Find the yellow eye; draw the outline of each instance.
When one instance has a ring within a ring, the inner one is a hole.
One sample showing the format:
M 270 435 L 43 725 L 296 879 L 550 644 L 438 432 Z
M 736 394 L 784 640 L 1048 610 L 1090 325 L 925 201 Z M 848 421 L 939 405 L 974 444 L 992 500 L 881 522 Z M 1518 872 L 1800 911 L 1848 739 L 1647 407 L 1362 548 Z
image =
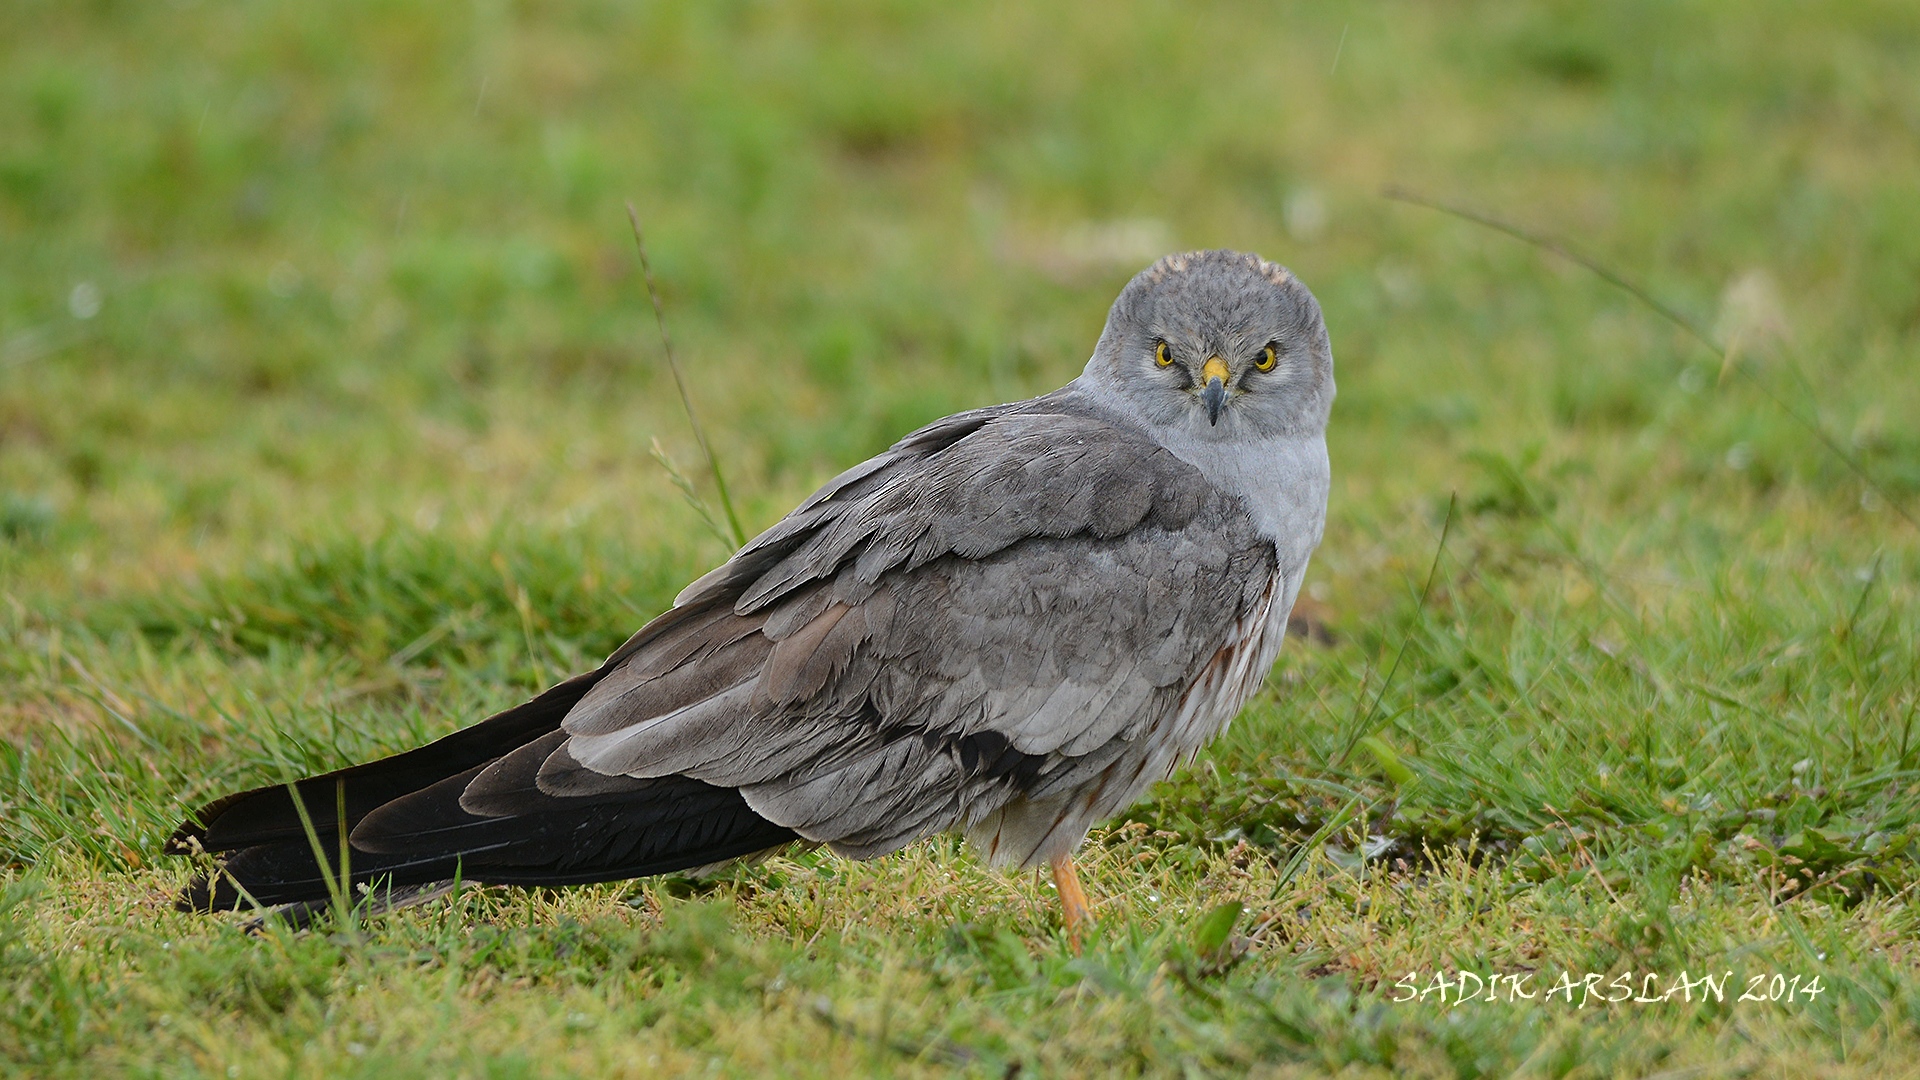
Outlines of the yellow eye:
M 1172 366 L 1174 362 L 1167 344 L 1163 341 L 1158 343 L 1156 347 L 1155 358 L 1157 365 L 1163 368 Z
M 1253 363 L 1254 368 L 1262 373 L 1272 371 L 1277 363 L 1276 349 L 1271 345 L 1267 345 Z

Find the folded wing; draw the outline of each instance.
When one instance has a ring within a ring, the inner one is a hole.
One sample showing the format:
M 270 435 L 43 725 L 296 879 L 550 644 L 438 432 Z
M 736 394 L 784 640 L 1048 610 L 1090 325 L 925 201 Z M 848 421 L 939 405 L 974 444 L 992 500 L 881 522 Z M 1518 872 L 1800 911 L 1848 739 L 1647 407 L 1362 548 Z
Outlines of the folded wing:
M 1024 410 L 997 416 L 907 466 L 870 470 L 814 499 L 682 596 L 684 604 L 723 600 L 674 647 L 637 650 L 587 693 L 562 723 L 568 737 L 536 776 L 543 791 L 588 791 L 608 777 L 684 776 L 740 791 L 755 813 L 857 857 L 892 850 L 931 832 L 971 824 L 1010 801 L 1085 782 L 1176 711 L 1183 693 L 1268 594 L 1275 556 L 1240 508 L 1190 467 L 1124 423 L 1041 400 Z

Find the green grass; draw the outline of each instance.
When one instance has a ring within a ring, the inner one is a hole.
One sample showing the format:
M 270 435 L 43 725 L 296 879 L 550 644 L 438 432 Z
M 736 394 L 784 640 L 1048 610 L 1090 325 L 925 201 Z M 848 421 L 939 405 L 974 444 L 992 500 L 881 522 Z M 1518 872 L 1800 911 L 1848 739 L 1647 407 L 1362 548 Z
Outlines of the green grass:
M 31 1076 L 930 1074 L 1894 1075 L 1920 1061 L 1920 528 L 1920 286 L 1920 13 L 1910 4 L 787 4 L 19 3 L 0 17 L 0 1068 Z M 865 865 L 796 854 L 707 883 L 651 882 L 547 893 L 484 890 L 373 922 L 257 938 L 168 906 L 187 869 L 156 853 L 184 807 L 224 790 L 397 750 L 458 727 L 600 657 L 726 550 L 648 451 L 653 439 L 713 498 L 660 356 L 623 202 L 639 208 L 683 366 L 748 528 L 764 527 L 822 480 L 934 416 L 1053 388 L 1079 370 L 1116 288 L 1149 258 L 1175 247 L 1247 247 L 1293 266 L 1324 303 L 1338 361 L 1332 517 L 1303 602 L 1331 639 L 1292 640 L 1265 691 L 1208 754 L 1084 849 L 1100 925 L 1084 957 L 1067 951 L 1046 882 L 988 872 L 948 840 Z M 1792 1003 L 1395 1002 L 1436 973 L 1674 975 L 1820 979 Z M 1565 237 L 1735 346 L 1729 361 L 1585 270 L 1475 224 L 1380 197 L 1394 183 Z M 1245 904 L 1231 934 L 1208 913 Z

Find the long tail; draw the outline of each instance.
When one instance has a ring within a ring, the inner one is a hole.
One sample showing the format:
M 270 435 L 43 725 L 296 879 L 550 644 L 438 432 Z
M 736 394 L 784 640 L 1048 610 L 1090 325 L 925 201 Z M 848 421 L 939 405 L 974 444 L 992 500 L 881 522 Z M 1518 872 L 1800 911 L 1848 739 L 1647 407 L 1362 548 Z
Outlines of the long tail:
M 201 809 L 172 835 L 165 849 L 172 854 L 211 852 L 223 857 L 219 873 L 195 878 L 178 897 L 177 907 L 192 911 L 229 910 L 249 902 L 270 905 L 318 902 L 330 896 L 329 877 L 340 878 L 342 825 L 347 841 L 345 884 L 402 888 L 455 878 L 481 883 L 560 886 L 668 873 L 752 854 L 798 839 L 793 832 L 755 815 L 738 792 L 677 775 L 647 780 L 611 776 L 590 796 L 551 796 L 534 782 L 540 764 L 564 738 L 560 720 L 605 672 L 604 668 L 559 684 L 527 703 L 410 752 L 299 781 L 225 796 Z M 461 802 L 475 776 L 502 758 L 511 759 L 489 774 L 484 799 Z

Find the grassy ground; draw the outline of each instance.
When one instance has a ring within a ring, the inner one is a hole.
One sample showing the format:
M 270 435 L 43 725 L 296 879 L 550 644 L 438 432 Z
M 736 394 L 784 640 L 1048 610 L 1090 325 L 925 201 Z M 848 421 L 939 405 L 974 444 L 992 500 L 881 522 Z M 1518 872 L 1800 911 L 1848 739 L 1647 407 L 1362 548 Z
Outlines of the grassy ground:
M 982 1074 L 1891 1075 L 1920 1061 L 1920 739 L 1920 528 L 1920 107 L 1920 10 L 1909 3 L 1117 5 L 14 2 L 0 16 L 0 1068 L 41 1076 Z M 1326 633 L 1292 642 L 1264 692 L 1209 755 L 1085 849 L 1101 926 L 1084 957 L 1065 949 L 1045 882 L 988 873 L 948 841 L 864 865 L 796 855 L 708 884 L 653 882 L 548 893 L 483 891 L 369 924 L 261 938 L 168 907 L 185 869 L 155 855 L 182 808 L 221 790 L 395 750 L 457 727 L 599 657 L 726 549 L 682 500 L 649 440 L 694 476 L 696 455 L 657 355 L 620 204 L 643 212 L 674 332 L 750 528 L 766 525 L 819 481 L 939 414 L 1053 388 L 1078 370 L 1118 285 L 1163 249 L 1234 245 L 1289 263 L 1322 297 L 1339 361 L 1331 522 L 1304 604 Z M 1571 236 L 1735 349 L 1720 357 L 1585 270 L 1475 225 L 1379 197 L 1394 182 Z M 1682 972 L 1726 978 L 1725 1000 L 1606 1001 L 1665 994 Z M 1487 995 L 1437 989 L 1461 971 L 1502 980 Z M 1207 913 L 1244 904 L 1231 933 Z

